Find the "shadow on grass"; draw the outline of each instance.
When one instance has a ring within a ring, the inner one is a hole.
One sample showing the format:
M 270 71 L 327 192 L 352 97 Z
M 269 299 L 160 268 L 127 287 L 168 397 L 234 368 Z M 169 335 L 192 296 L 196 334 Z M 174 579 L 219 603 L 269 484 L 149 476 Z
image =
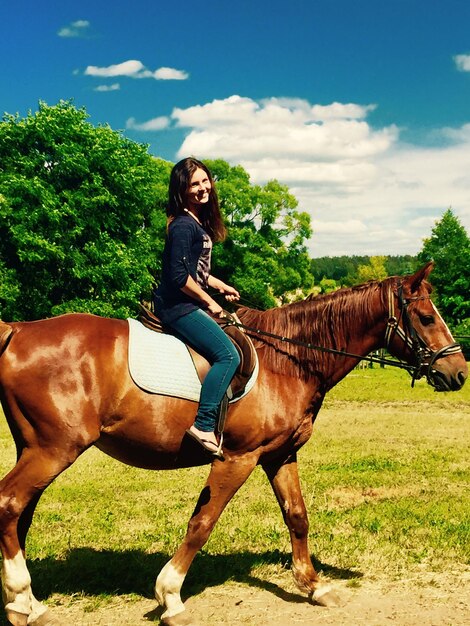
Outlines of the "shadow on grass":
M 97 551 L 90 548 L 72 549 L 65 559 L 61 560 L 51 558 L 29 561 L 28 565 L 32 580 L 33 590 L 38 599 L 47 599 L 50 595 L 57 593 L 65 595 L 82 594 L 97 596 L 105 594 L 118 595 L 135 594 L 148 598 L 154 598 L 153 589 L 156 577 L 170 557 L 165 553 L 148 554 L 140 551 Z M 287 601 L 305 601 L 305 595 L 286 592 L 276 584 L 259 578 L 251 573 L 257 566 L 268 565 L 279 565 L 289 569 L 291 564 L 290 555 L 276 551 L 259 553 L 244 552 L 232 554 L 218 555 L 198 553 L 189 571 L 182 590 L 184 598 L 197 594 L 209 587 L 221 585 L 229 580 L 254 586 L 267 590 Z M 314 565 L 316 570 L 333 579 L 352 579 L 363 577 L 360 572 L 332 567 L 315 560 Z

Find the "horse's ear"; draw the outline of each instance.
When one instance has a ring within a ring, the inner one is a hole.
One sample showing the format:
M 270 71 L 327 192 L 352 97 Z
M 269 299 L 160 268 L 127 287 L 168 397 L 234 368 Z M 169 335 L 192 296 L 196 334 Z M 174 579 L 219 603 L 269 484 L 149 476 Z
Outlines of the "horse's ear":
M 414 293 L 417 292 L 422 282 L 427 279 L 432 270 L 434 266 L 434 262 L 430 260 L 425 266 L 418 270 L 412 275 L 407 278 L 407 281 L 410 286 L 410 293 Z

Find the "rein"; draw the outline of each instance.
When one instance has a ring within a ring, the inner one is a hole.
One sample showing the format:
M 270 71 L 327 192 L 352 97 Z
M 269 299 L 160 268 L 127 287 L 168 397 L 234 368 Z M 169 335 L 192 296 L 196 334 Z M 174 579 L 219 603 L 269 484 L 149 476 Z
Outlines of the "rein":
M 415 371 L 415 366 L 411 366 L 405 363 L 383 358 L 370 356 L 371 355 L 364 356 L 342 350 L 339 350 L 316 345 L 308 342 L 297 340 L 245 325 L 237 321 L 231 316 L 225 314 L 225 318 L 228 323 L 244 330 L 250 333 L 254 333 L 258 335 L 278 340 L 282 342 L 287 343 L 317 351 L 326 353 L 330 353 L 346 357 L 350 357 L 375 363 L 384 364 L 405 369 L 411 372 Z
M 461 346 L 454 342 L 436 351 L 432 351 L 416 331 L 411 321 L 408 311 L 408 306 L 411 302 L 430 298 L 430 296 L 420 296 L 407 299 L 403 297 L 403 288 L 400 283 L 397 293 L 400 313 L 398 319 L 395 313 L 393 292 L 390 286 L 388 293 L 388 303 L 389 313 L 385 335 L 385 343 L 387 350 L 394 336 L 397 335 L 414 354 L 416 361 L 414 365 L 386 358 L 376 357 L 370 355 L 364 356 L 342 350 L 321 346 L 279 335 L 243 324 L 233 315 L 226 313 L 224 315 L 227 322 L 249 333 L 271 338 L 283 342 L 313 350 L 380 364 L 399 368 L 408 371 L 412 377 L 412 388 L 416 380 L 425 375 L 429 385 L 434 386 L 431 377 L 432 366 L 438 359 L 461 352 Z M 426 367 L 425 374 L 422 374 L 422 367 Z M 402 320 L 404 329 L 399 325 Z

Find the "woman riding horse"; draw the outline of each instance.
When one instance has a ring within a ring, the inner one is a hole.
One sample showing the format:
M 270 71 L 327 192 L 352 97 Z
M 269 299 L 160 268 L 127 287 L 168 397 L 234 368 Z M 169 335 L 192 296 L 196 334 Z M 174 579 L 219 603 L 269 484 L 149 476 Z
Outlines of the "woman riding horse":
M 292 549 L 292 569 L 297 585 L 318 603 L 333 604 L 336 594 L 320 580 L 312 564 L 308 544 L 308 519 L 298 476 L 297 452 L 311 436 L 313 424 L 326 393 L 358 364 L 359 360 L 382 346 L 413 367 L 417 375 L 424 375 L 437 390 L 459 390 L 467 377 L 467 363 L 431 300 L 428 279 L 430 265 L 405 278 L 394 277 L 262 312 L 245 309 L 238 311 L 242 323 L 257 329 L 258 379 L 251 392 L 229 408 L 224 447 L 225 462 L 215 459 L 189 524 L 182 544 L 157 577 L 156 595 L 164 610 L 162 621 L 168 626 L 190 624 L 179 592 L 194 556 L 205 543 L 224 508 L 258 464 L 263 468 L 275 493 L 290 534 Z M 0 397 L 17 449 L 17 464 L 0 482 L 0 545 L 3 557 L 2 572 L 3 595 L 7 617 L 12 626 L 39 626 L 59 624 L 45 605 L 35 599 L 25 559 L 26 536 L 37 504 L 44 489 L 85 450 L 93 445 L 125 463 L 150 469 L 170 469 L 178 467 L 179 452 L 186 431 L 194 421 L 194 402 L 145 392 L 135 385 L 128 372 L 128 321 L 73 314 L 36 322 L 0 324 Z M 322 346 L 322 350 L 312 350 L 311 345 Z

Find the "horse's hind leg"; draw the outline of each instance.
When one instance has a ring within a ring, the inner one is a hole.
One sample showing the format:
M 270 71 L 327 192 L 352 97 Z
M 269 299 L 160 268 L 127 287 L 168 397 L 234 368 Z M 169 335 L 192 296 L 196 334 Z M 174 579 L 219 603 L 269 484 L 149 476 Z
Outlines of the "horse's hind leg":
M 44 490 L 40 490 L 30 501 L 18 520 L 17 530 L 19 542 L 23 555 L 25 554 L 25 550 L 26 538 L 33 519 L 34 512 Z M 46 606 L 39 602 L 31 592 L 32 610 L 28 620 L 28 626 L 58 626 L 59 622 L 56 620 Z
M 309 525 L 307 513 L 301 490 L 298 472 L 296 456 L 294 455 L 282 463 L 278 462 L 263 466 L 281 508 L 284 520 L 289 530 L 292 548 L 292 570 L 296 583 L 301 590 L 307 592 L 313 601 L 326 606 L 335 606 L 339 602 L 336 594 L 329 585 L 325 585 L 321 583 L 312 563 L 308 547 L 308 535 Z
M 181 587 L 191 564 L 197 552 L 201 549 L 208 539 L 213 528 L 225 507 L 234 495 L 247 479 L 256 465 L 258 458 L 254 455 L 246 455 L 233 461 L 228 459 L 224 462 L 217 461 L 213 463 L 209 477 L 200 495 L 194 512 L 189 522 L 186 535 L 183 542 L 173 557 L 163 568 L 158 576 L 155 587 L 155 595 L 161 606 L 165 608 L 161 622 L 167 626 L 191 625 L 191 620 L 184 614 L 185 608 L 180 596 Z
M 50 625 L 54 624 L 53 619 L 47 615 L 47 608 L 34 598 L 31 588 L 31 579 L 26 564 L 24 553 L 24 545 L 34 509 L 43 491 L 52 481 L 59 474 L 70 464 L 69 460 L 57 456 L 57 450 L 46 450 L 38 448 L 28 448 L 23 451 L 15 467 L 0 481 L 0 545 L 3 557 L 2 572 L 1 570 L 3 599 L 8 620 L 13 626 Z

